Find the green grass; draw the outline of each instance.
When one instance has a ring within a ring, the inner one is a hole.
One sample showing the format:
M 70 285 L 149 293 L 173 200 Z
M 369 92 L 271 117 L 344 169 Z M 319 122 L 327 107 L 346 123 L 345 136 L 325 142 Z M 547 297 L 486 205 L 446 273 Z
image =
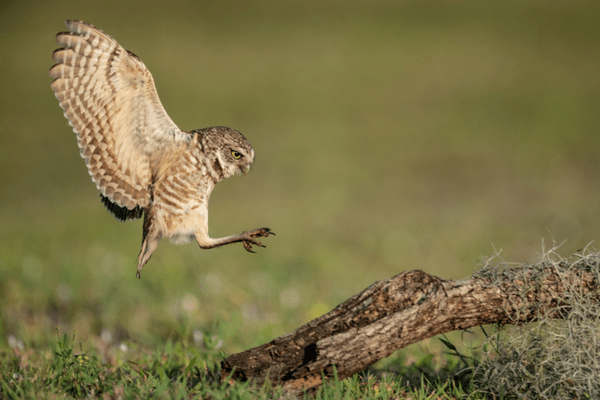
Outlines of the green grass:
M 455 3 L 328 1 L 291 2 L 220 0 L 177 2 L 2 2 L 0 8 L 0 220 L 0 364 L 9 365 L 16 356 L 8 341 L 22 343 L 24 350 L 40 355 L 35 365 L 49 369 L 56 329 L 76 336 L 91 358 L 103 333 L 116 348 L 122 342 L 160 353 L 199 330 L 219 337 L 225 355 L 255 346 L 295 329 L 376 281 L 416 267 L 446 279 L 459 279 L 472 274 L 475 260 L 503 248 L 506 260 L 532 261 L 543 237 L 565 243 L 561 249 L 566 255 L 598 239 L 600 149 L 600 59 L 597 2 L 521 1 Z M 208 251 L 162 242 L 142 273 L 142 280 L 135 280 L 135 261 L 141 240 L 141 222 L 117 223 L 105 210 L 79 156 L 76 141 L 50 89 L 51 52 L 56 48 L 54 37 L 68 17 L 82 19 L 99 26 L 140 57 L 153 73 L 161 100 L 174 121 L 186 130 L 221 124 L 241 130 L 257 151 L 252 174 L 220 183 L 211 197 L 210 235 L 218 237 L 265 225 L 276 232 L 254 256 L 246 253 L 241 246 Z M 419 360 L 442 351 L 435 340 L 406 349 L 391 358 Z M 126 366 L 131 358 L 150 371 L 151 362 L 128 352 L 120 355 Z M 189 365 L 183 354 L 178 365 Z
M 219 361 L 223 356 L 212 339 L 196 342 L 181 338 L 175 343 L 170 340 L 154 350 L 137 345 L 129 346 L 122 344 L 117 346 L 101 341 L 76 347 L 76 335 L 70 339 L 66 334 L 59 335 L 48 350 L 40 351 L 20 349 L 19 343 L 15 345 L 14 354 L 3 356 L 0 393 L 6 398 L 80 398 L 84 397 L 133 398 L 200 398 L 204 399 L 237 398 L 241 399 L 268 398 L 291 398 L 280 388 L 272 388 L 268 381 L 260 388 L 248 382 L 232 384 L 220 381 Z M 477 395 L 468 395 L 469 386 L 463 387 L 457 378 L 464 367 L 454 359 L 444 357 L 448 363 L 444 368 L 434 369 L 431 363 L 433 356 L 429 356 L 409 365 L 397 359 L 384 370 L 371 369 L 350 378 L 339 380 L 335 375 L 313 394 L 305 394 L 304 398 L 329 399 L 351 399 L 358 398 L 393 399 L 408 396 L 417 399 L 458 398 L 467 396 L 471 399 L 482 398 Z

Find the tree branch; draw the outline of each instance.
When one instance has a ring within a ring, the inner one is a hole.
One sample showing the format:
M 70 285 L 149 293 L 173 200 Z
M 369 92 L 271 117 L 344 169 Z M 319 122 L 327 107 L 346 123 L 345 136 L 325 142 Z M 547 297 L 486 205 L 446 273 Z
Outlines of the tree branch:
M 572 264 L 562 262 L 551 265 L 542 264 L 511 269 L 485 269 L 468 279 L 457 281 L 443 280 L 419 270 L 404 272 L 387 280 L 377 282 L 324 315 L 308 323 L 292 333 L 279 337 L 268 343 L 231 356 L 222 362 L 221 379 L 229 377 L 239 381 L 254 380 L 261 385 L 267 378 L 274 384 L 281 384 L 287 392 L 296 393 L 314 389 L 322 384 L 322 377 L 332 377 L 334 364 L 340 379 L 353 375 L 407 345 L 444 333 L 492 323 L 511 324 L 528 322 L 544 316 L 558 319 L 563 315 L 560 308 L 570 288 L 576 288 L 580 294 L 594 293 L 598 288 L 598 265 L 580 261 Z

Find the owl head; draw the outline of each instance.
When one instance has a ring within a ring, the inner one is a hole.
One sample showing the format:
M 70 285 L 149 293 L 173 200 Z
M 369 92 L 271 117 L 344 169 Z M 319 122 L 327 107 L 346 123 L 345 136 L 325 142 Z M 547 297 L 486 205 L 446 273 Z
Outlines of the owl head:
M 239 132 L 231 128 L 218 126 L 216 127 L 205 128 L 197 131 L 201 136 L 201 141 L 204 153 L 212 162 L 215 171 L 223 180 L 236 174 L 246 174 L 249 170 L 253 162 L 254 156 L 254 151 L 252 147 L 245 137 Z

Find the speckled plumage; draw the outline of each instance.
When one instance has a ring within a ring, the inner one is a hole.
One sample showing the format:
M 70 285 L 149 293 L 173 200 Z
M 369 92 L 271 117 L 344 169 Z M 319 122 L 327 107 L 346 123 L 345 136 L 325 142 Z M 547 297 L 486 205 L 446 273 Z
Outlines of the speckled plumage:
M 110 36 L 93 26 L 82 21 L 68 20 L 66 24 L 69 31 L 59 33 L 56 38 L 61 47 L 52 54 L 54 65 L 48 73 L 54 80 L 51 86 L 77 136 L 81 155 L 85 161 L 93 181 L 101 192 L 102 202 L 117 219 L 123 221 L 144 217 L 142 246 L 138 260 L 137 277 L 163 236 L 168 237 L 177 243 L 185 243 L 195 238 L 201 248 L 210 248 L 241 241 L 250 252 L 252 244 L 262 246 L 256 239 L 273 233 L 266 227 L 219 239 L 210 238 L 208 234 L 208 206 L 210 194 L 216 183 L 237 173 L 247 172 L 253 162 L 254 150 L 242 134 L 231 128 L 213 127 L 188 132 L 180 130 L 168 116 L 159 100 L 151 74 L 138 57 L 123 48 Z

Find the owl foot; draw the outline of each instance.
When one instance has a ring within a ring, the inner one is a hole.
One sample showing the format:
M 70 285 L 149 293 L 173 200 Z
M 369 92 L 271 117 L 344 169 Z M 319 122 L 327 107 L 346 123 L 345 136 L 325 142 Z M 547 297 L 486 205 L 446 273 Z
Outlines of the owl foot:
M 242 242 L 243 242 L 244 247 L 248 252 L 255 253 L 252 249 L 253 244 L 259 247 L 266 247 L 260 242 L 254 239 L 260 237 L 267 237 L 270 235 L 276 235 L 268 228 L 260 228 L 252 231 L 242 233 L 243 238 Z

